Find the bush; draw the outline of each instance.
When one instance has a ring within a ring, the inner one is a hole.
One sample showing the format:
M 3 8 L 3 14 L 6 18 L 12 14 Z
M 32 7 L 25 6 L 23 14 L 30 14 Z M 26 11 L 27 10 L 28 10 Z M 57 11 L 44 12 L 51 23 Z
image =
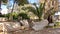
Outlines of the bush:
M 9 18 L 7 19 L 9 19 L 11 15 L 13 18 L 13 20 L 18 20 L 20 16 L 21 17 L 23 18 L 21 19 L 29 19 L 28 15 L 25 13 L 21 13 L 11 12 L 13 13 L 9 13 L 2 16 Z
M 11 13 L 7 13 L 9 14 L 5 14 L 5 17 L 9 18 Z
M 56 22 L 56 26 L 60 25 L 60 22 Z
M 54 28 L 60 28 L 60 22 L 56 22 Z
M 28 15 L 25 13 L 20 13 L 18 16 L 22 17 L 22 19 L 29 19 Z

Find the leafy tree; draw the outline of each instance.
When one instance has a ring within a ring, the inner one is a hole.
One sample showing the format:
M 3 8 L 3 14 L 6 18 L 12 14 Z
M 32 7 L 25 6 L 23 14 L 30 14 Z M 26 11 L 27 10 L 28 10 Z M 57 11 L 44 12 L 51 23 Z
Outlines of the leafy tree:
M 17 2 L 19 6 L 20 5 L 28 4 L 28 1 L 26 0 L 15 0 L 16 4 Z
M 17 16 L 23 17 L 20 19 L 29 19 L 28 15 L 25 13 L 21 13 Z
M 47 14 L 47 20 L 50 22 L 48 23 L 53 23 L 52 15 L 54 15 L 56 11 L 55 12 L 54 8 L 52 8 L 47 11 L 48 16 Z M 45 15 L 46 17 L 46 14 Z
M 13 5 L 13 9 L 12 7 L 11 14 L 13 12 L 15 3 L 17 3 L 19 5 L 23 5 L 28 3 L 28 1 L 26 0 L 14 0 Z M 10 15 L 10 20 L 13 19 L 12 15 Z

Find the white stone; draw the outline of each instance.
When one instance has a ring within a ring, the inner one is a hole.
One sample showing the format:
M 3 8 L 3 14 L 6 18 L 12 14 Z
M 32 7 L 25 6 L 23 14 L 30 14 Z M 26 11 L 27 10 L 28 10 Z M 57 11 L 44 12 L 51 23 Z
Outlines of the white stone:
M 6 32 L 7 30 L 7 32 L 19 30 L 20 28 L 21 27 L 19 22 L 6 22 L 5 24 L 4 22 L 5 30 Z
M 7 21 L 7 18 L 3 17 L 0 17 L 0 21 Z
M 41 30 L 46 26 L 48 25 L 48 21 L 47 20 L 43 20 L 39 22 L 35 22 L 32 24 L 34 24 L 32 28 L 36 31 Z
M 49 26 L 54 26 L 55 23 L 50 23 Z
M 29 27 L 29 24 L 27 20 L 20 20 L 20 21 L 24 27 Z

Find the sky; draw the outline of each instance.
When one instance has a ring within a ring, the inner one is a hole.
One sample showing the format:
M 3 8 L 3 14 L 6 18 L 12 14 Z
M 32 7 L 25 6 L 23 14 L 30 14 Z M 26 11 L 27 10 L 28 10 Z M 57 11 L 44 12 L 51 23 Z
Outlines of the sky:
M 5 9 L 6 9 L 7 6 L 5 5 L 1 5 L 2 7 L 0 8 Z
M 30 4 L 31 3 L 38 3 L 38 1 L 36 0 L 28 0 Z M 7 10 L 7 5 L 2 5 L 2 7 L 1 7 L 3 11 L 2 12 L 5 10 Z M 9 6 L 12 7 L 13 5 L 13 0 L 10 0 L 9 2 Z M 60 0 L 59 0 L 59 1 L 60 1 Z
M 4 14 L 5 13 L 6 15 L 8 8 L 7 10 L 7 5 L 1 5 L 2 10 L 1 13 Z M 13 0 L 9 0 L 9 5 L 8 5 L 10 9 L 13 5 Z M 37 0 L 28 0 L 29 3 L 37 3 Z M 5 12 L 4 13 L 4 11 L 5 11 Z
M 1 5 L 2 10 L 7 8 L 7 5 Z M 12 6 L 13 5 L 13 1 L 11 0 L 9 2 L 9 6 Z
M 31 3 L 38 3 L 38 0 L 28 0 L 30 4 Z M 13 0 L 10 0 L 9 4 L 10 2 L 9 6 L 12 6 L 13 4 Z M 4 5 L 1 5 L 3 6 L 0 8 L 4 9 L 8 6 Z M 60 1 L 60 0 L 59 0 L 59 1 Z
M 28 0 L 30 4 L 31 3 L 37 3 L 37 0 Z M 10 8 L 13 4 L 13 0 L 10 0 L 9 3 Z M 1 7 L 2 9 L 6 9 L 7 6 L 6 5 L 2 5 Z
M 13 1 L 11 0 L 9 1 L 9 5 L 1 5 L 2 10 L 1 11 L 2 14 L 7 14 L 8 13 L 7 9 L 8 11 L 7 6 L 9 6 L 11 8 L 13 5 Z
M 28 0 L 30 4 L 31 3 L 38 3 L 38 0 Z

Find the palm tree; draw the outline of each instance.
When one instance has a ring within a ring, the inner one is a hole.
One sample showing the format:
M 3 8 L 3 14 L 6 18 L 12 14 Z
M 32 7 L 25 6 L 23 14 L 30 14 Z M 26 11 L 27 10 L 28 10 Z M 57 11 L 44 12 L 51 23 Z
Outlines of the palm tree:
M 37 7 L 35 3 L 34 4 L 35 8 L 36 6 L 36 11 L 33 11 L 33 13 L 39 17 L 39 19 L 40 21 L 43 13 L 43 12 L 45 4 L 46 3 L 41 3 L 38 9 L 38 7 Z

